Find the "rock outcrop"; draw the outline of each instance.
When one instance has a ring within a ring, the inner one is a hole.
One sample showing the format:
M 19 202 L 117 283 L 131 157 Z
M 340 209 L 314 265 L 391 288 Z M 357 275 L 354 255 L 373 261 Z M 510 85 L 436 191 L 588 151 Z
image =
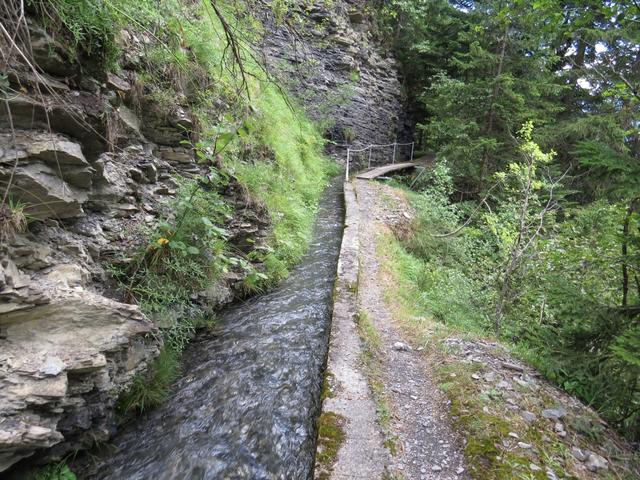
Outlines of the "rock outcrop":
M 4 65 L 13 94 L 0 104 L 0 220 L 10 221 L 13 207 L 28 225 L 28 231 L 11 231 L 0 221 L 0 438 L 0 473 L 29 455 L 39 463 L 59 459 L 70 452 L 110 438 L 117 425 L 115 406 L 119 395 L 130 387 L 135 375 L 146 370 L 162 346 L 158 329 L 170 325 L 168 318 L 147 318 L 138 307 L 124 302 L 106 270 L 109 264 L 131 262 L 130 252 L 148 242 L 141 231 L 152 231 L 161 220 L 172 217 L 169 201 L 177 196 L 180 179 L 192 179 L 210 172 L 208 168 L 197 164 L 193 151 L 180 143 L 187 138 L 186 129 L 193 126 L 189 110 L 177 102 L 167 110 L 146 99 L 141 106 L 131 94 L 142 40 L 123 33 L 128 68 L 117 76 L 108 72 L 100 79 L 81 71 L 69 61 L 63 48 L 42 30 L 29 23 L 34 59 L 43 73 L 38 73 L 19 63 Z M 237 211 L 227 226 L 230 242 L 237 243 L 239 251 L 258 247 L 269 230 L 269 219 L 254 205 L 248 205 L 241 188 L 231 179 L 224 194 L 226 203 Z M 232 301 L 239 290 L 243 271 L 229 271 L 221 281 L 193 297 L 194 305 L 208 312 Z
M 334 144 L 330 147 L 339 159 L 343 159 L 346 151 L 343 145 L 364 146 L 371 144 L 388 144 L 396 139 L 400 142 L 411 141 L 411 133 L 405 113 L 404 99 L 396 63 L 393 56 L 378 44 L 373 26 L 366 11 L 366 2 L 358 0 L 339 0 L 334 2 L 299 2 L 291 13 L 291 21 L 297 25 L 295 29 L 265 14 L 266 34 L 264 40 L 263 51 L 276 76 L 286 82 L 291 90 L 299 97 L 309 113 L 326 128 L 326 135 Z M 390 151 L 373 152 L 378 156 L 390 159 Z M 399 157 L 408 153 L 398 152 Z
M 86 290 L 82 285 L 86 283 L 87 273 L 75 265 L 58 265 L 45 276 L 47 280 L 34 285 L 25 278 L 15 278 L 16 266 L 4 259 L 3 274 L 17 290 L 30 289 L 28 298 L 37 305 L 24 305 L 0 316 L 0 329 L 2 333 L 0 359 L 0 472 L 20 459 L 31 455 L 39 449 L 53 447 L 49 455 L 64 454 L 71 450 L 88 446 L 94 442 L 107 440 L 115 429 L 114 405 L 119 393 L 128 388 L 136 374 L 146 369 L 148 363 L 157 353 L 157 344 L 151 334 L 156 328 L 135 306 L 120 303 Z

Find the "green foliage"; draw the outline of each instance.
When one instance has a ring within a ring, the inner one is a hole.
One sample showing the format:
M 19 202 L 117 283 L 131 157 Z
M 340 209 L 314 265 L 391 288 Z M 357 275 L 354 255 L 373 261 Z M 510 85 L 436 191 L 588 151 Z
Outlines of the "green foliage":
M 125 415 L 131 412 L 141 413 L 154 408 L 162 404 L 168 396 L 170 384 L 178 377 L 179 371 L 179 360 L 181 351 L 170 346 L 165 346 L 146 372 L 137 375 L 134 379 L 131 387 L 119 397 L 116 408 L 121 415 Z
M 307 121 L 299 110 L 292 109 L 274 87 L 266 86 L 261 95 L 256 101 L 256 111 L 253 117 L 247 120 L 246 129 L 240 133 L 241 151 L 255 151 L 256 143 L 264 148 L 265 162 L 249 163 L 240 159 L 232 150 L 227 157 L 238 179 L 256 200 L 265 206 L 271 217 L 273 228 L 267 252 L 256 252 L 252 257 L 263 262 L 266 268 L 267 284 L 278 282 L 287 275 L 287 269 L 301 259 L 308 242 L 317 203 L 329 175 L 337 173 L 337 167 L 331 165 L 322 155 L 323 142 L 319 133 L 313 125 Z
M 180 186 L 176 198 L 168 204 L 168 215 L 153 229 L 142 227 L 138 233 L 147 239 L 146 245 L 131 253 L 132 261 L 117 261 L 108 268 L 128 300 L 136 303 L 151 317 L 162 320 L 162 352 L 148 370 L 136 377 L 130 390 L 122 394 L 118 406 L 121 413 L 144 411 L 161 403 L 178 372 L 178 357 L 201 323 L 194 315 L 193 296 L 217 282 L 231 269 L 242 275 L 244 294 L 262 291 L 287 276 L 289 267 L 299 260 L 306 249 L 317 202 L 329 175 L 337 171 L 322 155 L 323 143 L 320 133 L 257 62 L 251 44 L 260 30 L 244 2 L 215 2 L 216 10 L 210 1 L 150 0 L 131 2 L 123 0 L 29 0 L 50 33 L 66 42 L 75 60 L 100 72 L 118 70 L 121 57 L 120 33 L 123 29 L 140 38 L 146 38 L 142 60 L 136 67 L 135 107 L 153 109 L 162 116 L 178 106 L 192 111 L 197 121 L 195 131 L 184 131 L 185 144 L 192 148 L 199 164 L 211 167 L 207 176 L 190 180 L 175 177 Z M 234 213 L 221 196 L 231 182 L 239 181 L 244 188 L 248 206 L 271 220 L 272 230 L 267 243 L 246 256 L 229 244 L 225 225 Z M 284 1 L 272 4 L 277 16 L 283 21 L 290 2 Z M 236 52 L 227 45 L 230 37 L 239 44 Z
M 77 480 L 76 476 L 64 462 L 58 462 L 60 463 L 51 464 L 47 466 L 30 473 L 26 476 L 25 480 Z
M 424 176 L 413 186 L 422 192 L 414 200 L 419 216 L 416 232 L 405 244 L 405 273 L 421 294 L 414 295 L 416 306 L 444 323 L 483 328 L 493 322 L 502 337 L 513 342 L 550 378 L 595 406 L 632 439 L 640 438 L 639 360 L 640 344 L 636 330 L 640 313 L 640 178 L 638 117 L 640 105 L 639 33 L 640 12 L 634 2 L 557 0 L 455 1 L 394 0 L 378 3 L 381 33 L 396 51 L 419 123 L 422 144 L 448 160 L 457 198 L 474 200 L 481 214 L 465 203 L 450 204 L 451 189 L 444 189 L 436 176 Z M 565 170 L 570 192 L 551 180 Z M 531 119 L 536 126 L 534 133 L 529 125 L 517 139 L 514 132 Z
M 228 251 L 224 222 L 229 218 L 231 211 L 217 192 L 216 186 L 225 181 L 225 175 L 212 169 L 210 176 L 194 181 L 182 180 L 176 199 L 170 202 L 170 206 L 173 216 L 161 222 L 155 230 L 146 232 L 150 242 L 135 254 L 133 262 L 125 266 L 115 265 L 111 267 L 112 273 L 131 300 L 136 301 L 146 313 L 153 314 L 175 305 L 188 305 L 192 294 L 199 292 L 215 282 L 229 267 L 240 261 L 232 258 Z
M 21 201 L 15 201 L 12 197 L 7 197 L 4 203 L 0 205 L 0 241 L 6 241 L 14 238 L 17 233 L 22 233 L 26 231 L 29 219 L 29 215 L 25 210 L 29 207 Z
M 81 56 L 90 59 L 97 59 L 100 66 L 112 69 L 116 67 L 121 51 L 116 39 L 119 32 L 122 27 L 133 22 L 139 25 L 147 24 L 159 18 L 160 14 L 158 7 L 152 0 L 141 0 L 134 3 L 123 0 L 28 0 L 27 4 L 36 10 L 48 29 L 67 40 L 67 44 L 71 52 L 73 60 L 78 61 Z
M 638 409 L 640 402 L 640 345 L 636 321 L 640 292 L 629 291 L 628 308 L 621 308 L 621 266 L 626 259 L 631 271 L 636 271 L 639 243 L 628 241 L 628 255 L 621 256 L 619 227 L 628 210 L 624 205 L 600 201 L 585 207 L 564 207 L 560 221 L 550 219 L 532 244 L 520 269 L 513 272 L 510 302 L 501 326 L 501 337 L 516 345 L 519 352 L 552 380 L 597 408 L 603 416 L 631 438 L 637 438 L 640 433 Z M 394 241 L 387 246 L 393 253 L 397 268 L 411 287 L 406 301 L 414 306 L 419 315 L 427 315 L 457 329 L 479 332 L 488 332 L 495 318 L 495 306 L 504 278 L 504 264 L 510 259 L 521 233 L 518 220 L 521 209 L 522 188 L 529 183 L 542 193 L 546 182 L 538 180 L 536 169 L 552 160 L 552 155 L 543 153 L 531 140 L 523 142 L 523 153 L 537 158 L 540 162 L 513 164 L 499 177 L 501 182 L 490 207 L 481 216 L 464 204 L 453 204 L 449 202 L 450 180 L 446 165 L 439 163 L 427 177 L 434 185 L 430 189 L 425 182 L 422 192 L 411 197 L 419 217 L 413 235 L 404 241 L 404 250 Z M 547 199 L 531 190 L 524 224 L 536 229 L 541 219 L 535 213 Z M 640 236 L 640 221 L 635 215 L 631 217 L 630 231 Z M 470 222 L 461 230 L 462 219 L 470 215 Z M 524 231 L 523 238 L 530 238 L 531 232 Z

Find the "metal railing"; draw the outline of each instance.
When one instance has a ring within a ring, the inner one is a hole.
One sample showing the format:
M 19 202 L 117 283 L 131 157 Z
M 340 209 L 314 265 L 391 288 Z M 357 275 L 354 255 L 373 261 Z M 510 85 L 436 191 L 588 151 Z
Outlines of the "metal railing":
M 372 154 L 374 149 L 379 149 L 393 147 L 393 151 L 391 163 L 396 164 L 396 159 L 398 147 L 411 146 L 410 161 L 413 161 L 415 142 L 407 143 L 401 143 L 393 142 L 395 143 L 381 145 L 373 144 L 369 145 L 366 147 L 358 149 L 354 149 L 350 147 L 347 147 L 347 152 L 346 169 L 345 178 L 348 182 L 350 171 L 352 154 L 356 153 L 369 152 L 368 157 L 368 168 L 371 168 Z

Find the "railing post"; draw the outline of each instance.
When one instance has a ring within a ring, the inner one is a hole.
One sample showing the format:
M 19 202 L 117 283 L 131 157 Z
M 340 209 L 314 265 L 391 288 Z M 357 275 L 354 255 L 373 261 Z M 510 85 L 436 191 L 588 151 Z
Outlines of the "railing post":
M 350 148 L 348 148 L 347 151 L 347 155 L 346 170 L 345 181 L 347 181 L 348 183 L 349 177 L 349 173 L 350 155 Z
M 395 164 L 396 156 L 397 146 L 397 142 L 394 142 L 393 147 L 394 147 L 393 151 L 393 155 L 392 164 Z
M 373 146 L 371 145 L 370 144 L 369 149 L 368 167 L 369 168 L 371 168 L 371 164 L 372 154 Z
M 411 145 L 411 157 L 410 155 L 411 160 L 409 161 L 413 162 L 414 154 L 414 150 L 415 142 L 412 142 Z

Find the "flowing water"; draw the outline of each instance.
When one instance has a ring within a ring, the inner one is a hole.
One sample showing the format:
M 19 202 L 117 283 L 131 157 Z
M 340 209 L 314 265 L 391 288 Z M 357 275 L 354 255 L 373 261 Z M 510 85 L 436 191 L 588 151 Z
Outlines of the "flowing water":
M 220 315 L 215 333 L 198 340 L 185 352 L 182 377 L 174 386 L 173 393 L 163 406 L 147 415 L 113 439 L 114 450 L 103 458 L 98 458 L 90 478 L 115 480 L 214 479 L 306 479 L 312 476 L 315 451 L 315 421 L 319 413 L 322 371 L 326 358 L 332 306 L 332 293 L 342 233 L 343 213 L 341 182 L 335 180 L 324 194 L 320 204 L 312 242 L 304 260 L 275 291 L 228 309 Z

